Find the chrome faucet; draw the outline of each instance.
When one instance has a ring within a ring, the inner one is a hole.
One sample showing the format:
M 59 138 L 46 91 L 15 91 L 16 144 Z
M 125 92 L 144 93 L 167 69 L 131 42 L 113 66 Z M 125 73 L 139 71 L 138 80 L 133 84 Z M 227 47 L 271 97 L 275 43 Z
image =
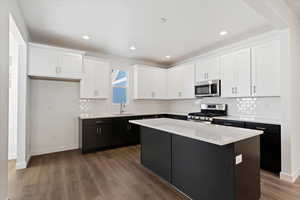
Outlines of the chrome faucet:
M 120 106 L 120 114 L 124 113 L 125 111 L 125 103 L 121 103 Z

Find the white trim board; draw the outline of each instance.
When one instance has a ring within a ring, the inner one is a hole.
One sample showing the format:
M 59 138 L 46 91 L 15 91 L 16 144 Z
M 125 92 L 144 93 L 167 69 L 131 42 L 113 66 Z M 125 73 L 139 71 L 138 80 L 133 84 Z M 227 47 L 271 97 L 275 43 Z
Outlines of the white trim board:
M 16 170 L 25 169 L 27 168 L 31 158 L 31 155 L 27 157 L 26 161 L 17 162 L 16 165 Z
M 284 172 L 280 172 L 280 179 L 291 183 L 294 183 L 300 175 L 300 169 L 298 170 L 293 174 L 289 174 Z
M 65 151 L 78 149 L 80 147 L 77 145 L 72 145 L 70 146 L 60 147 L 50 148 L 40 149 L 31 151 L 31 156 L 34 156 L 46 154 L 60 152 Z

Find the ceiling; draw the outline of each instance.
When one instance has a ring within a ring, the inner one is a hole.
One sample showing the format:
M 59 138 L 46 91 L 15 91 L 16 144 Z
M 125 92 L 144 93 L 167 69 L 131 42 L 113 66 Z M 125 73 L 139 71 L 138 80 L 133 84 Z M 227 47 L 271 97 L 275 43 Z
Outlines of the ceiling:
M 300 1 L 298 0 L 286 0 L 287 3 L 292 10 L 300 17 Z
M 269 26 L 268 22 L 249 7 L 241 0 L 121 0 L 19 0 L 32 40 L 36 42 L 56 45 L 104 54 L 109 54 L 169 65 L 190 57 L 196 53 L 213 45 L 220 44 L 225 41 L 231 41 L 235 38 L 262 30 Z M 228 34 L 225 36 L 218 35 L 221 30 L 227 30 Z M 81 35 L 89 35 L 91 40 L 83 40 Z M 135 51 L 128 49 L 132 44 L 136 47 Z M 165 58 L 168 55 L 172 57 L 169 59 Z M 165 22 L 160 18 L 166 18 Z

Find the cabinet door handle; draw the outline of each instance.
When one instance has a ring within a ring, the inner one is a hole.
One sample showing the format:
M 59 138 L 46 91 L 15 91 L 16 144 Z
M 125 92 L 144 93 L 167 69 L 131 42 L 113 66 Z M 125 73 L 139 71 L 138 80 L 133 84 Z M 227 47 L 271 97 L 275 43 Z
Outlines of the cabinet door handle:
M 60 73 L 61 72 L 61 68 L 60 67 L 56 67 L 56 73 Z
M 102 128 L 99 128 L 99 133 L 101 136 L 102 132 Z
M 235 94 L 239 93 L 238 92 L 238 89 L 236 85 L 235 90 Z
M 96 131 L 97 135 L 99 132 L 99 128 L 97 126 Z
M 232 87 L 232 94 L 234 94 L 234 87 Z
M 253 85 L 253 94 L 256 94 L 256 85 Z
M 268 128 L 260 127 L 256 127 L 257 130 L 262 130 L 264 131 Z

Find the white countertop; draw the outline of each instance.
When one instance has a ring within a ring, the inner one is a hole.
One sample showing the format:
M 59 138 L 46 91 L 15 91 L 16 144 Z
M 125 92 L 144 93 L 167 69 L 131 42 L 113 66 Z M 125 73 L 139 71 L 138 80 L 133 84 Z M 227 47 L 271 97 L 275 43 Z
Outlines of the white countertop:
M 233 143 L 249 138 L 263 134 L 263 131 L 253 130 L 248 129 L 231 127 L 208 124 L 190 121 L 178 120 L 166 118 L 161 118 L 157 119 L 132 120 L 128 122 L 135 124 L 167 132 L 182 136 L 214 144 L 219 145 L 225 145 Z
M 281 123 L 280 119 L 274 118 L 267 118 L 256 116 L 222 116 L 220 117 L 214 117 L 214 119 L 220 119 L 227 120 L 240 121 L 251 122 L 260 123 L 273 124 L 280 125 Z
M 156 112 L 154 113 L 131 113 L 115 114 L 111 113 L 95 114 L 82 114 L 78 117 L 81 119 L 89 119 L 104 118 L 108 118 L 125 117 L 135 116 L 152 115 L 156 115 L 165 114 L 176 115 L 187 116 L 188 113 L 181 113 L 163 112 Z

